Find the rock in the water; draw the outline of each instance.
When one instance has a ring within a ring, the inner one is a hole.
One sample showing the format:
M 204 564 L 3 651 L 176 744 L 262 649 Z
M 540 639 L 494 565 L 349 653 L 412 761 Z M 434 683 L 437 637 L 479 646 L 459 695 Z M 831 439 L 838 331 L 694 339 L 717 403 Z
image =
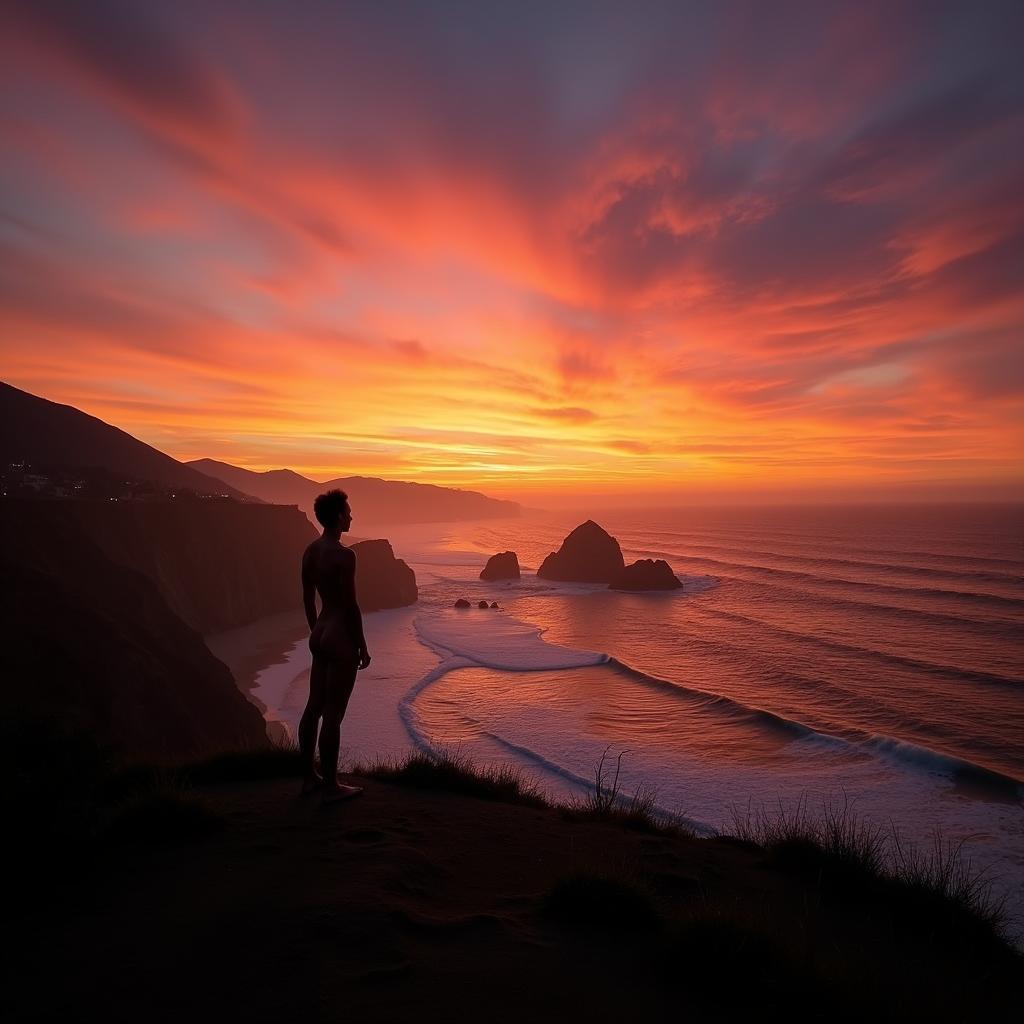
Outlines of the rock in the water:
M 470 602 L 464 598 L 458 598 L 454 604 L 454 607 L 462 609 L 470 608 L 471 606 Z
M 508 579 L 519 579 L 521 574 L 516 552 L 506 551 L 491 556 L 480 574 L 480 579 L 490 581 Z
M 641 559 L 624 568 L 614 577 L 610 584 L 611 589 L 636 591 L 649 590 L 668 590 L 679 589 L 682 585 L 665 560 Z
M 490 606 L 486 600 L 482 600 L 478 602 L 478 607 L 482 609 L 486 609 Z
M 493 602 L 489 605 L 491 609 L 498 609 L 499 607 L 498 603 L 497 602 Z
M 624 568 L 624 560 L 618 542 L 591 519 L 573 530 L 564 540 L 558 552 L 549 554 L 544 560 L 537 573 L 537 577 L 560 581 L 610 583 Z
M 386 539 L 363 541 L 353 544 L 351 548 L 356 556 L 356 585 L 357 599 L 363 612 L 401 607 L 415 603 L 419 595 L 414 572 L 403 560 L 395 558 L 392 547 Z

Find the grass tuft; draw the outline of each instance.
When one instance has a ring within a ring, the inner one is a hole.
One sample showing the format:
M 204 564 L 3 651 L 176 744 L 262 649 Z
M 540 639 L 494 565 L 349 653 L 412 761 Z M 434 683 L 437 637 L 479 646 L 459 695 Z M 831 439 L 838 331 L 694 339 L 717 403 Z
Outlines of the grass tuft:
M 542 790 L 517 767 L 512 765 L 476 766 L 468 756 L 456 750 L 424 753 L 414 753 L 403 759 L 393 760 L 383 759 L 370 764 L 357 766 L 353 769 L 355 774 L 415 788 L 441 790 L 488 800 L 541 808 L 550 806 Z
M 628 799 L 620 790 L 621 761 L 627 751 L 620 752 L 616 757 L 612 768 L 606 747 L 595 767 L 594 788 L 584 796 L 571 798 L 562 808 L 565 816 L 571 820 L 602 821 L 617 824 L 629 829 L 649 834 L 682 836 L 693 834 L 677 820 L 660 813 L 657 808 L 657 790 L 642 785 Z

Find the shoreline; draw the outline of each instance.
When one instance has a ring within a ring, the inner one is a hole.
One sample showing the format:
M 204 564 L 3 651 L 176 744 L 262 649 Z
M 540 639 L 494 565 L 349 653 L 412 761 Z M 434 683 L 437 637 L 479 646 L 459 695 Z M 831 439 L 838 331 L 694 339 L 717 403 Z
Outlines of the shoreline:
M 367 614 L 365 624 L 375 662 L 359 676 L 342 733 L 342 765 L 378 757 L 398 758 L 412 750 L 461 747 L 479 763 L 514 763 L 526 769 L 552 794 L 564 798 L 580 792 L 592 778 L 593 766 L 605 745 L 600 741 L 590 755 L 581 755 L 580 737 L 574 740 L 575 757 L 566 762 L 565 749 L 497 733 L 490 739 L 444 741 L 450 715 L 436 718 L 458 692 L 455 682 L 483 672 L 518 688 L 530 685 L 533 673 L 481 669 L 436 646 L 415 624 L 425 616 L 435 623 L 439 609 L 427 601 L 406 608 Z M 883 823 L 894 817 L 904 823 L 903 835 L 927 845 L 928 829 L 902 806 L 890 806 L 872 795 L 888 771 L 898 771 L 905 787 L 919 794 L 920 807 L 941 798 L 943 834 L 950 841 L 966 840 L 970 854 L 988 869 L 1011 898 L 1010 908 L 1016 926 L 1024 927 L 1024 908 L 1018 907 L 1014 847 L 1008 838 L 999 846 L 996 837 L 1010 828 L 1020 800 L 969 799 L 949 809 L 941 792 L 967 799 L 962 780 L 932 773 L 927 767 L 902 765 L 898 759 L 882 761 L 872 758 L 839 771 L 843 765 L 826 769 L 834 755 L 811 742 L 803 755 L 818 766 L 803 784 L 776 773 L 757 778 L 727 759 L 714 771 L 714 784 L 701 764 L 671 766 L 671 784 L 662 780 L 655 767 L 644 768 L 629 757 L 624 765 L 625 789 L 657 787 L 660 806 L 673 809 L 685 818 L 716 830 L 729 820 L 729 809 L 737 803 L 767 807 L 780 800 L 790 805 L 803 798 L 815 807 L 845 799 L 848 791 L 871 820 Z M 291 738 L 307 693 L 309 656 L 301 642 L 307 631 L 301 613 L 289 613 L 268 620 L 269 637 L 262 636 L 260 622 L 212 640 L 231 646 L 234 665 L 244 667 L 250 700 L 259 697 L 258 675 L 279 702 L 267 727 L 272 738 Z M 493 644 L 499 637 L 488 625 L 498 621 L 471 610 L 452 620 L 480 627 L 479 637 Z M 569 694 L 580 689 L 572 669 L 558 683 Z M 424 738 L 419 714 L 430 712 L 435 697 L 440 700 Z M 261 653 L 244 650 L 246 644 L 256 644 L 268 662 L 255 672 Z M 515 611 L 500 613 L 503 623 L 516 616 Z M 430 736 L 432 725 L 443 731 Z M 791 748 L 793 757 L 804 744 Z

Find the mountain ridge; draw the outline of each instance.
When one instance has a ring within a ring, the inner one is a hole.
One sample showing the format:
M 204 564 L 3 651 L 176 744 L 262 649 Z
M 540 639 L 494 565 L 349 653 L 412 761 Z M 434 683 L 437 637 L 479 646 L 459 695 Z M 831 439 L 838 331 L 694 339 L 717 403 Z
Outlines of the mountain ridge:
M 265 501 L 298 505 L 312 519 L 312 504 L 318 493 L 337 487 L 348 494 L 357 518 L 362 521 L 389 523 L 415 523 L 518 516 L 523 511 L 519 503 L 490 497 L 480 492 L 417 482 L 388 480 L 357 475 L 317 481 L 285 468 L 258 472 L 208 458 L 188 461 L 187 466 Z
M 113 476 L 120 475 L 170 488 L 187 489 L 201 495 L 223 495 L 242 501 L 258 500 L 218 479 L 211 477 L 149 445 L 120 428 L 69 405 L 54 402 L 0 381 L 0 466 L 23 463 L 42 468 L 86 471 L 98 470 Z

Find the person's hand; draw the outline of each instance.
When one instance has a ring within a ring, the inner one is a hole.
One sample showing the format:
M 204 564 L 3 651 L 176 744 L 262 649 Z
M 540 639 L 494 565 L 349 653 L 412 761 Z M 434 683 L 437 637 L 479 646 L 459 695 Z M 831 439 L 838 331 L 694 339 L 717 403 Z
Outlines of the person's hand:
M 360 647 L 358 652 L 359 658 L 358 665 L 358 669 L 362 670 L 368 667 L 371 661 L 371 656 L 365 647 Z

